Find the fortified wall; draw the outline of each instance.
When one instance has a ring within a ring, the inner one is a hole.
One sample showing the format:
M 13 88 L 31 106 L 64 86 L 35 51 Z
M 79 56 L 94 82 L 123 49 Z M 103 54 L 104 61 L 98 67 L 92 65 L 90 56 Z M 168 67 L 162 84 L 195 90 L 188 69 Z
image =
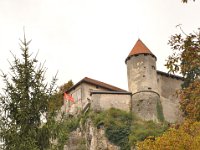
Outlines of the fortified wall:
M 180 88 L 183 81 L 182 77 L 181 77 L 156 70 L 156 62 L 157 58 L 146 46 L 141 40 L 138 40 L 126 59 L 125 62 L 127 66 L 127 71 L 128 83 L 129 91 L 124 90 L 106 83 L 86 77 L 80 81 L 67 91 L 66 92 L 72 95 L 75 100 L 75 103 L 71 103 L 68 101 L 64 101 L 64 105 L 63 107 L 67 113 L 70 113 L 74 115 L 85 109 L 85 108 L 89 103 L 92 109 L 96 111 L 102 111 L 111 108 L 116 108 L 127 111 L 132 111 L 145 120 L 151 120 L 158 121 L 165 120 L 172 123 L 180 121 L 182 119 L 180 110 L 179 109 L 179 100 L 176 91 Z

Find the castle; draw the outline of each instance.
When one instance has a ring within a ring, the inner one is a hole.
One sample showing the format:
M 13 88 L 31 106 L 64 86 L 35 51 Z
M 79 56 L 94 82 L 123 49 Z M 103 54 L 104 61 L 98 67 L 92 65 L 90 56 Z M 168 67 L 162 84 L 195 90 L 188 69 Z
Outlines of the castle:
M 129 91 L 124 90 L 106 83 L 102 82 L 86 77 L 77 83 L 66 92 L 69 94 L 71 94 L 75 101 L 75 103 L 71 103 L 70 101 L 64 101 L 63 110 L 73 115 L 84 110 L 89 103 L 91 107 L 94 111 L 98 111 L 105 110 L 111 108 L 116 108 L 127 111 L 132 111 L 145 120 L 155 120 L 153 121 L 165 120 L 171 123 L 180 121 L 181 117 L 181 113 L 179 109 L 179 100 L 176 93 L 177 90 L 180 89 L 183 78 L 179 76 L 173 75 L 163 72 L 156 70 L 156 62 L 157 58 L 147 47 L 143 42 L 139 39 L 136 43 L 126 59 L 125 60 L 127 67 L 127 71 L 128 83 Z

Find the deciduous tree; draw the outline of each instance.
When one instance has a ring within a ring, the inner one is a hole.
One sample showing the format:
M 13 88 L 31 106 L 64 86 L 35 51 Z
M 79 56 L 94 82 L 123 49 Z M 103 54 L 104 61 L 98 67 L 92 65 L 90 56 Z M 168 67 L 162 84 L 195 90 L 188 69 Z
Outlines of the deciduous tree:
M 195 150 L 199 149 L 200 145 L 200 122 L 196 122 L 186 121 L 185 123 L 181 125 L 178 129 L 174 128 L 171 128 L 160 137 L 158 137 L 154 140 L 153 140 L 150 138 L 149 138 L 142 142 L 139 142 L 137 145 L 138 150 Z
M 63 93 L 72 87 L 74 84 L 72 80 L 69 80 L 68 82 L 64 84 L 59 87 L 59 91 Z
M 183 3 L 187 3 L 189 1 L 187 0 L 182 0 Z M 192 0 L 194 1 L 196 0 Z
M 199 121 L 200 121 L 200 68 L 200 32 L 195 32 L 188 35 L 184 33 L 183 35 L 179 34 L 172 36 L 170 41 L 169 42 L 170 46 L 171 46 L 174 52 L 171 56 L 169 56 L 168 60 L 166 65 L 170 72 L 174 73 L 176 72 L 180 73 L 183 77 L 184 81 L 182 85 L 182 89 L 179 91 L 181 108 L 183 112 L 185 117 Z
M 182 88 L 179 92 L 181 108 L 184 113 L 185 117 L 191 119 L 185 121 L 180 127 L 176 128 L 171 128 L 166 132 L 162 136 L 155 139 L 149 138 L 142 142 L 139 142 L 137 146 L 139 150 L 161 150 L 159 149 L 166 150 L 175 150 L 186 149 L 195 150 L 199 149 L 200 145 L 200 86 L 200 32 L 195 32 L 188 35 L 183 32 L 183 34 L 177 34 L 171 37 L 169 43 L 172 48 L 174 52 L 168 59 L 166 65 L 170 72 L 174 73 L 176 72 L 180 73 L 183 77 L 184 81 L 183 80 Z M 181 1 L 187 3 L 189 0 L 183 0 Z
M 69 89 L 74 85 L 72 81 L 73 80 L 69 80 L 68 82 L 60 86 L 58 91 L 53 94 L 52 97 L 52 101 L 49 102 L 50 109 L 58 110 L 62 107 L 63 103 L 63 93 Z

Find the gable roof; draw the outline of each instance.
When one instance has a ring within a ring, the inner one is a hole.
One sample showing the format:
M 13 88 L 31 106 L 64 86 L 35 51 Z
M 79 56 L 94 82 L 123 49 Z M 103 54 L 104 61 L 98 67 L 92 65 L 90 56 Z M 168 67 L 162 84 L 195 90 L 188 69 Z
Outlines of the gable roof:
M 110 91 L 116 91 L 123 92 L 127 92 L 127 91 L 122 89 L 106 83 L 93 79 L 86 77 L 81 80 L 68 90 L 65 92 L 68 93 L 72 90 L 76 88 L 76 87 L 82 83 L 86 83 L 97 86 L 104 88 Z
M 127 60 L 128 59 L 132 56 L 140 54 L 147 54 L 151 55 L 156 58 L 156 57 L 147 47 L 139 38 L 138 40 L 134 46 L 126 59 L 125 63 Z

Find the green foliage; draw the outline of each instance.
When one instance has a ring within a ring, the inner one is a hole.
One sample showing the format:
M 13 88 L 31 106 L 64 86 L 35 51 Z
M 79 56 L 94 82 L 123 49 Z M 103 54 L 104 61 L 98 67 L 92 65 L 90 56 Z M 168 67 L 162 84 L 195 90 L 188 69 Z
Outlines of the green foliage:
M 80 122 L 79 122 L 82 127 L 84 128 L 87 120 L 89 118 L 93 118 L 94 120 L 94 113 L 92 113 L 92 110 L 91 112 L 90 107 L 87 112 L 86 110 L 86 112 L 81 114 L 80 117 Z
M 63 120 L 58 121 L 61 123 L 57 124 L 57 125 L 52 132 L 55 133 L 55 134 L 57 138 L 56 137 L 57 144 L 52 145 L 51 149 L 57 149 L 55 150 L 60 149 L 58 150 L 63 149 L 64 146 L 67 142 L 69 138 L 70 132 L 74 131 L 75 130 L 79 127 L 80 117 L 76 117 L 70 118 L 65 116 L 61 119 Z
M 199 149 L 200 145 L 200 122 L 197 122 L 185 121 L 180 127 L 176 128 L 173 127 L 171 128 L 167 131 L 160 137 L 154 138 L 156 139 L 151 139 L 149 138 L 142 142 L 139 142 L 137 145 L 137 149 L 140 150 L 195 150 Z
M 31 41 L 27 42 L 25 36 L 24 39 L 21 43 L 22 59 L 17 58 L 13 53 L 14 60 L 12 65 L 10 62 L 10 76 L 2 72 L 2 77 L 5 84 L 5 88 L 4 88 L 0 98 L 0 102 L 2 110 L 1 113 L 2 122 L 1 127 L 1 136 L 4 140 L 4 145 L 5 149 L 12 150 L 12 149 L 16 150 L 18 149 L 22 150 L 33 149 L 45 149 L 49 147 L 50 143 L 49 139 L 51 138 L 50 129 L 45 126 L 42 126 L 43 123 L 42 116 L 45 116 L 47 123 L 48 124 L 56 114 L 55 112 L 50 112 L 48 105 L 49 101 L 51 101 L 50 97 L 54 91 L 54 87 L 56 80 L 56 78 L 53 79 L 51 85 L 49 86 L 44 82 L 45 78 L 45 72 L 46 70 L 42 64 L 37 65 L 37 59 L 30 56 L 28 46 Z
M 63 94 L 59 93 L 60 92 L 56 92 L 52 94 L 50 98 L 51 99 L 48 103 L 49 111 L 53 112 L 54 111 L 59 111 L 59 110 L 63 104 Z
M 130 149 L 128 141 L 128 137 L 130 133 L 130 128 L 132 120 L 132 116 L 131 113 L 126 113 L 128 112 L 118 110 L 113 108 L 105 112 L 106 114 L 104 122 L 105 130 L 105 134 L 109 141 L 110 141 L 118 146 L 120 146 L 122 150 L 125 150 Z
M 53 146 L 55 139 L 62 142 L 57 145 L 61 145 L 65 140 L 66 134 L 69 134 L 63 128 L 65 123 L 63 120 L 57 121 L 54 119 L 57 117 L 58 107 L 55 102 L 55 96 L 56 90 L 55 86 L 57 78 L 53 78 L 52 82 L 49 84 L 45 83 L 45 75 L 46 69 L 43 64 L 38 64 L 37 58 L 32 56 L 29 52 L 29 47 L 30 41 L 27 42 L 25 36 L 21 44 L 21 59 L 12 54 L 14 59 L 12 63 L 10 63 L 10 72 L 8 75 L 2 72 L 2 76 L 5 86 L 2 90 L 3 91 L 0 96 L 0 109 L 1 107 L 0 116 L 1 119 L 0 124 L 0 138 L 4 140 L 4 146 L 3 144 L 5 150 L 42 150 L 51 148 Z M 73 121 L 66 125 L 70 128 L 70 130 L 74 129 L 77 125 L 77 121 Z
M 163 123 L 159 123 L 157 124 L 152 121 L 148 121 L 142 122 L 144 121 L 140 121 L 138 122 L 133 123 L 131 130 L 131 134 L 130 134 L 129 138 L 131 145 L 135 145 L 136 143 L 136 142 L 145 140 L 148 137 L 154 138 L 158 136 L 162 135 L 163 131 L 164 133 L 166 129 L 167 131 L 168 125 Z
M 199 95 L 200 89 L 200 78 L 199 80 L 200 74 L 200 58 L 199 60 L 200 54 L 200 32 L 195 32 L 188 35 L 184 34 L 184 36 L 180 34 L 172 36 L 170 41 L 169 42 L 170 46 L 171 46 L 174 53 L 170 56 L 169 57 L 166 65 L 170 72 L 174 73 L 177 72 L 183 75 L 184 81 L 182 85 L 182 89 L 179 91 L 181 108 L 185 117 L 195 120 L 200 121 L 200 107 L 199 109 L 200 101 Z
M 51 97 L 52 100 L 49 102 L 49 109 L 52 110 L 59 110 L 63 104 L 63 94 L 66 90 L 70 89 L 73 85 L 73 84 L 72 80 L 69 80 L 68 82 L 59 87 L 59 91 L 55 92 Z
M 94 124 L 97 128 L 101 128 L 99 127 L 104 126 L 105 130 L 105 135 L 108 139 L 111 142 L 116 145 L 121 147 L 122 150 L 125 150 L 130 149 L 128 141 L 128 136 L 130 132 L 130 128 L 132 119 L 132 114 L 116 109 L 112 108 L 108 110 L 103 112 L 99 112 L 95 113 L 96 112 L 91 112 L 89 116 L 92 120 Z
M 183 111 L 185 117 L 192 120 L 187 120 L 183 123 L 177 128 L 172 127 L 166 132 L 161 136 L 154 139 L 147 139 L 143 142 L 139 142 L 136 149 L 143 150 L 150 150 L 148 149 L 156 150 L 160 149 L 165 150 L 178 150 L 187 149 L 194 150 L 199 149 L 200 145 L 200 103 L 200 66 L 200 58 L 199 60 L 200 52 L 200 31 L 194 32 L 188 35 L 183 32 L 183 35 L 179 34 L 173 35 L 170 40 L 169 43 L 173 51 L 172 55 L 168 57 L 167 63 L 166 65 L 170 72 L 175 73 L 179 73 L 183 76 L 184 80 L 183 79 L 182 90 L 178 91 L 180 99 L 181 110 Z M 181 0 L 187 4 L 188 0 Z
M 200 34 L 199 32 L 195 32 L 188 35 L 186 35 L 176 34 L 172 36 L 169 42 L 169 44 L 171 47 L 173 51 L 173 53 L 172 55 L 168 57 L 167 63 L 166 65 L 170 72 L 175 73 L 179 73 L 183 76 L 184 80 L 184 82 L 182 86 L 183 88 L 187 88 L 191 82 L 192 82 L 200 76 L 200 70 L 199 65 L 200 67 L 200 61 L 199 57 L 200 53 Z
M 130 133 L 130 127 L 126 126 L 127 125 L 122 126 L 115 124 L 113 126 L 109 125 L 111 126 L 106 127 L 105 134 L 109 141 L 117 145 L 118 146 L 120 146 L 122 150 L 126 150 L 131 148 L 130 147 L 128 141 L 128 136 Z
M 191 83 L 190 83 L 189 87 L 186 88 L 181 90 L 180 92 L 180 96 L 181 100 L 180 102 L 182 111 L 183 111 L 185 116 L 190 119 L 197 120 L 195 121 L 200 121 L 200 80 L 196 80 Z
M 100 112 L 94 113 L 96 112 L 90 112 L 89 116 L 92 120 L 95 126 L 98 128 L 102 125 L 104 125 L 104 120 L 106 116 L 106 113 L 104 112 Z
M 69 80 L 68 82 L 60 86 L 59 89 L 60 92 L 63 93 L 71 88 L 74 84 L 72 80 Z
M 132 146 L 136 146 L 135 145 L 137 141 L 141 141 L 150 136 L 155 137 L 160 135 L 167 129 L 167 125 L 161 123 L 157 124 L 151 121 L 143 121 L 138 118 L 133 114 L 132 113 L 128 113 L 124 111 L 112 108 L 108 110 L 103 112 L 99 112 L 97 113 L 91 112 L 89 116 L 92 120 L 94 124 L 97 128 L 99 128 L 104 125 L 105 133 L 105 134 L 109 141 L 118 146 L 123 150 L 129 150 L 131 145 Z

